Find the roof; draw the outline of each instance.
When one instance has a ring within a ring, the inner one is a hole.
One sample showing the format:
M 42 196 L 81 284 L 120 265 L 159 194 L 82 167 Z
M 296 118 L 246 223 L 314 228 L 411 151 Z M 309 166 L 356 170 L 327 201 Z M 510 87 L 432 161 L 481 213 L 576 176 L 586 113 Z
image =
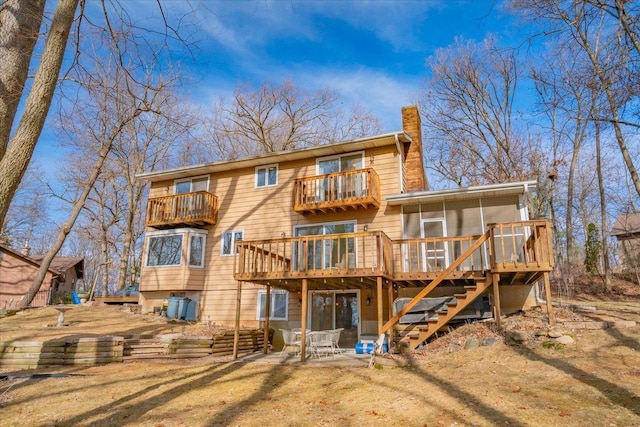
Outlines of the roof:
M 50 265 L 51 269 L 59 271 L 63 273 L 67 271 L 72 268 L 75 268 L 77 278 L 83 278 L 84 258 L 74 257 L 55 257 L 52 261 Z M 41 262 L 45 255 L 39 255 L 37 256 L 33 256 L 32 259 L 39 263 Z
M 8 253 L 24 262 L 32 265 L 38 268 L 40 267 L 40 262 L 36 260 L 31 257 L 28 257 L 17 251 L 4 245 L 0 245 L 0 252 Z M 51 265 L 48 269 L 48 271 L 57 276 L 60 276 L 62 273 L 58 270 L 54 269 Z
M 454 200 L 462 200 L 513 195 L 519 195 L 527 193 L 531 188 L 535 188 L 537 184 L 535 180 L 527 181 L 467 187 L 433 191 L 424 191 L 407 193 L 385 196 L 389 205 L 403 205 L 421 203 L 433 203 Z
M 390 145 L 398 145 L 398 150 L 402 149 L 398 143 L 409 144 L 413 141 L 408 134 L 401 131 L 342 142 L 268 154 L 235 160 L 196 165 L 160 171 L 147 172 L 137 175 L 137 178 L 152 182 L 189 177 L 206 174 L 236 170 L 248 167 L 262 166 L 280 162 L 300 160 L 315 157 L 329 156 L 367 149 Z
M 629 235 L 637 233 L 640 233 L 640 213 L 628 213 L 626 214 L 622 214 L 617 217 L 610 234 L 613 236 Z

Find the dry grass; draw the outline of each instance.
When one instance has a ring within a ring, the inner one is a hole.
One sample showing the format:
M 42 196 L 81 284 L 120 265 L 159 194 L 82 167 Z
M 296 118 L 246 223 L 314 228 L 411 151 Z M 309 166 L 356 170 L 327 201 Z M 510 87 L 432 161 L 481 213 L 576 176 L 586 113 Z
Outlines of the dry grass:
M 514 347 L 503 343 L 450 352 L 450 343 L 462 342 L 472 336 L 480 338 L 500 336 L 489 324 L 467 325 L 432 343 L 423 354 L 415 354 L 408 367 L 400 368 L 385 364 L 379 370 L 356 366 L 325 366 L 318 364 L 241 363 L 209 358 L 187 361 L 139 362 L 89 367 L 72 367 L 33 371 L 27 373 L 68 373 L 74 376 L 44 379 L 14 378 L 0 382 L 0 409 L 3 426 L 91 425 L 96 426 L 201 426 L 214 425 L 257 426 L 340 425 L 344 426 L 377 425 L 445 426 L 456 425 L 510 425 L 627 426 L 640 425 L 640 328 L 574 331 L 578 344 L 560 349 L 545 349 L 536 344 Z M 95 307 L 69 311 L 67 333 L 99 334 L 108 330 L 114 333 L 158 333 L 170 330 L 172 325 L 155 318 Z M 0 320 L 0 335 L 25 338 L 41 333 L 50 338 L 59 332 L 38 325 L 55 323 L 55 313 L 37 309 L 31 313 Z M 608 311 L 589 311 L 592 316 L 639 316 L 640 304 L 632 302 L 607 303 Z M 507 319 L 507 327 L 534 331 L 542 326 L 543 314 L 533 312 Z M 556 317 L 582 317 L 583 313 L 559 308 Z M 192 325 L 187 332 L 198 333 L 198 326 Z M 4 372 L 16 376 L 28 372 Z

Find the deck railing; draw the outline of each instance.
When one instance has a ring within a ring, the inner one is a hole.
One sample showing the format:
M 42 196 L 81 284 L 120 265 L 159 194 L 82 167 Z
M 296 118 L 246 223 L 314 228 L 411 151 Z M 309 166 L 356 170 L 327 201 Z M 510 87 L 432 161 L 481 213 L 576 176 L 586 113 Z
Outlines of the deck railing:
M 551 270 L 554 265 L 550 227 L 548 222 L 543 220 L 535 220 L 533 221 L 526 221 L 490 224 L 491 236 L 491 252 L 493 269 L 499 271 L 509 271 L 513 270 L 524 271 Z
M 306 212 L 324 209 L 358 207 L 379 207 L 380 203 L 379 177 L 372 168 L 361 169 L 295 179 L 294 186 L 294 211 L 299 212 Z
M 390 240 L 382 231 L 363 232 L 248 241 L 238 242 L 238 254 L 234 271 L 237 280 L 247 280 L 267 278 L 320 277 L 338 277 L 346 275 L 382 275 L 403 280 L 433 277 L 448 268 L 483 236 L 466 236 L 435 238 Z M 550 271 L 553 267 L 552 246 L 548 221 L 523 221 L 489 225 L 490 237 L 454 268 L 453 274 L 490 270 L 495 272 Z
M 198 191 L 194 192 L 153 198 L 150 198 L 147 205 L 146 225 L 152 227 L 178 225 L 179 224 L 194 225 L 215 224 L 218 205 L 217 197 L 206 191 Z
M 391 240 L 382 232 L 358 232 L 326 235 L 316 235 L 264 240 L 241 241 L 237 243 L 238 251 L 235 268 L 236 278 L 240 280 L 245 277 L 318 277 L 339 274 L 391 274 L 393 270 L 393 261 Z
M 395 271 L 405 273 L 436 273 L 444 270 L 473 244 L 481 236 L 461 236 L 453 237 L 411 239 L 393 240 L 393 253 L 398 255 L 395 259 Z M 476 249 L 473 254 L 466 259 L 457 267 L 456 271 L 480 271 L 489 268 L 487 244 Z

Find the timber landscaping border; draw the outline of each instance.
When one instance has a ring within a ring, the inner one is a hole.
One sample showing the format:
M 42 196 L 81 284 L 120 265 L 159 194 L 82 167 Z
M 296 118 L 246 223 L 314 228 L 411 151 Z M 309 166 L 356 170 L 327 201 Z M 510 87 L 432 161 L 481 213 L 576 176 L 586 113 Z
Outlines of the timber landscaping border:
M 52 339 L 48 341 L 14 341 L 0 342 L 0 368 L 11 368 L 30 369 L 40 367 L 68 365 L 95 365 L 143 359 L 177 359 L 205 357 L 211 355 L 224 356 L 233 354 L 234 331 L 226 331 L 212 336 L 183 335 L 181 334 L 112 336 Z M 238 353 L 247 353 L 261 351 L 264 346 L 264 334 L 262 329 L 255 330 L 240 330 Z M 270 330 L 270 341 L 274 331 Z

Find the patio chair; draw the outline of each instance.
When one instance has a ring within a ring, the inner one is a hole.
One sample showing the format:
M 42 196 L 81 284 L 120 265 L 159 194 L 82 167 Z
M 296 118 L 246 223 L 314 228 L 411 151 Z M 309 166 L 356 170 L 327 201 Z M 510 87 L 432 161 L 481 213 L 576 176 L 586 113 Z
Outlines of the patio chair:
M 333 344 L 334 349 L 334 353 L 342 353 L 342 351 L 340 347 L 339 346 L 339 341 L 341 333 L 344 329 L 345 328 L 340 328 L 329 331 L 331 335 L 331 340 Z
M 312 351 L 312 354 L 319 358 L 324 354 L 328 357 L 330 353 L 334 359 L 335 357 L 335 348 L 332 339 L 332 335 L 331 331 L 313 331 L 308 334 L 309 340 L 309 344 Z
M 373 351 L 371 352 L 371 356 L 369 364 L 369 368 L 370 367 L 374 366 L 375 358 L 375 356 L 379 354 L 382 355 L 384 351 L 383 346 L 385 338 L 385 334 L 380 334 L 380 335 L 377 341 L 375 342 Z
M 296 355 L 300 354 L 301 350 L 300 332 L 291 331 L 283 329 L 279 329 L 282 332 L 284 344 L 279 357 L 283 357 L 285 353 L 289 353 L 285 350 L 289 347 L 294 347 L 296 350 Z

